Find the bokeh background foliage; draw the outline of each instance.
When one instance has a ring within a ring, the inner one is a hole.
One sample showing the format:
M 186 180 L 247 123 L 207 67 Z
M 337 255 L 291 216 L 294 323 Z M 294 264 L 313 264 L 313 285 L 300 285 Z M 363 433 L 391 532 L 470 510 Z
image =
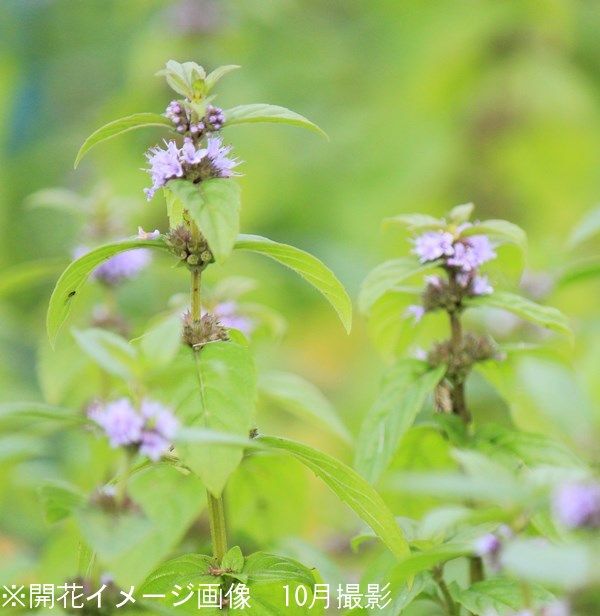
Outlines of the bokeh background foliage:
M 85 222 L 68 213 L 30 206 L 27 195 L 50 186 L 64 186 L 84 196 L 119 195 L 111 206 L 124 236 L 134 234 L 137 227 L 165 229 L 164 208 L 144 202 L 143 152 L 156 138 L 141 130 L 94 150 L 75 173 L 71 164 L 84 137 L 106 121 L 141 110 L 162 112 L 169 95 L 163 80 L 152 75 L 168 59 L 195 60 L 210 68 L 234 62 L 244 69 L 222 80 L 219 104 L 268 101 L 295 109 L 326 129 L 330 143 L 291 128 L 238 129 L 231 137 L 244 164 L 242 229 L 312 250 L 334 269 L 354 297 L 367 271 L 384 258 L 406 252 L 406 238 L 379 227 L 383 217 L 413 210 L 439 216 L 455 203 L 475 201 L 479 218 L 507 218 L 527 229 L 530 243 L 525 291 L 558 306 L 572 317 L 576 335 L 574 350 L 560 345 L 541 361 L 524 362 L 511 386 L 521 393 L 512 419 L 524 427 L 562 434 L 572 412 L 585 424 L 600 408 L 600 386 L 596 377 L 600 334 L 597 306 L 598 282 L 593 279 L 560 286 L 550 284 L 564 265 L 593 247 L 593 241 L 570 254 L 565 242 L 569 231 L 600 196 L 600 11 L 593 1 L 407 2 L 212 0 L 85 0 L 5 0 L 0 7 L 0 147 L 0 401 L 31 400 L 83 403 L 78 384 L 100 378 L 92 365 L 49 356 L 43 333 L 43 315 L 53 280 L 85 232 Z M 237 257 L 218 274 L 241 273 L 261 281 L 250 297 L 284 314 L 289 325 L 279 344 L 258 345 L 259 366 L 284 368 L 308 378 L 326 392 L 353 435 L 376 392 L 384 363 L 368 340 L 364 321 L 358 316 L 349 339 L 314 291 L 271 263 Z M 357 557 L 347 550 L 347 534 L 358 525 L 311 477 L 299 474 L 292 491 L 287 482 L 289 461 L 274 466 L 257 457 L 239 471 L 231 491 L 232 522 L 240 540 L 311 559 L 333 581 L 340 567 L 355 568 Z M 70 574 L 70 530 L 48 526 L 39 506 L 38 480 L 68 473 L 70 480 L 88 490 L 106 478 L 94 465 L 105 445 L 91 438 L 84 442 L 56 432 L 40 452 L 35 437 L 25 429 L 19 439 L 0 435 L 0 554 L 7 573 L 37 561 L 39 573 Z M 156 258 L 154 265 L 119 292 L 119 305 L 140 332 L 173 294 L 185 291 L 186 278 Z M 258 421 L 264 431 L 286 433 L 351 461 L 351 451 L 343 442 L 277 411 L 277 404 Z M 425 429 L 411 434 L 394 465 L 418 470 L 445 467 L 449 453 Z M 509 424 L 511 420 L 506 404 L 483 379 L 474 380 L 469 391 L 475 416 Z M 516 323 L 498 315 L 490 321 L 500 339 L 521 339 L 524 334 Z M 399 503 L 391 497 L 397 514 L 418 515 L 431 504 L 428 496 Z M 90 286 L 69 324 L 84 322 L 99 293 Z M 268 483 L 271 488 L 258 503 L 249 498 Z M 28 278 L 33 261 L 47 274 Z M 322 546 L 334 558 L 315 553 L 309 542 Z

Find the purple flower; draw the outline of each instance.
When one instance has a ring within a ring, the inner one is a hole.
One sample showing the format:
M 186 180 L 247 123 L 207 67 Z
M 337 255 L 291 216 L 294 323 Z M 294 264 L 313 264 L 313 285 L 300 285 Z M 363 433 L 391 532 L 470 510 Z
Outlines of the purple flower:
M 498 554 L 502 546 L 500 539 L 496 535 L 489 533 L 479 538 L 475 543 L 475 551 L 479 557 L 483 557 L 492 556 Z
M 208 104 L 206 112 L 205 118 L 211 129 L 211 130 L 216 131 L 221 129 L 225 120 L 225 117 L 222 109 Z
M 157 402 L 149 400 L 144 400 L 141 405 L 141 413 L 146 421 L 145 428 L 153 430 L 166 439 L 170 440 L 174 438 L 179 427 L 179 423 L 170 410 Z
M 213 313 L 224 327 L 236 329 L 247 335 L 251 333 L 254 329 L 254 324 L 251 319 L 239 313 L 238 306 L 235 301 L 229 301 L 225 302 L 222 302 L 215 306 Z
M 600 484 L 594 483 L 570 483 L 560 486 L 553 496 L 553 508 L 555 516 L 564 525 L 570 528 L 595 528 L 600 527 Z
M 488 238 L 483 235 L 474 235 L 461 239 L 454 244 L 454 253 L 448 258 L 446 262 L 448 266 L 457 268 L 465 272 L 469 272 L 473 271 L 486 262 L 496 257 L 496 255 Z
M 487 276 L 481 276 L 477 275 L 471 280 L 470 287 L 470 294 L 475 296 L 486 295 L 493 293 L 493 287 L 489 283 Z
M 148 200 L 152 198 L 157 190 L 161 187 L 165 185 L 168 180 L 183 176 L 183 170 L 180 159 L 180 152 L 174 141 L 165 142 L 166 150 L 159 147 L 153 148 L 145 155 L 151 167 L 147 170 L 151 176 L 153 184 L 151 188 L 145 190 Z
M 113 257 L 104 262 L 95 269 L 92 275 L 94 278 L 108 285 L 115 285 L 125 280 L 133 278 L 144 268 L 148 265 L 151 260 L 151 254 L 149 250 L 141 248 L 119 253 Z
M 423 306 L 414 304 L 416 305 L 411 305 L 406 309 L 405 316 L 406 318 L 410 317 L 414 318 L 415 323 L 417 323 L 421 320 L 425 313 L 425 310 Z
M 155 462 L 159 460 L 170 448 L 170 442 L 166 439 L 156 432 L 143 432 L 139 450 L 140 454 L 145 456 Z
M 417 255 L 422 263 L 436 260 L 444 256 L 449 256 L 454 254 L 453 241 L 453 234 L 443 231 L 429 231 L 415 238 L 414 243 L 413 253 Z
M 220 137 L 214 137 L 207 140 L 206 156 L 210 161 L 212 167 L 216 177 L 230 177 L 235 175 L 234 168 L 239 164 L 239 160 L 230 158 L 228 156 L 231 151 L 231 146 L 223 146 Z
M 109 404 L 102 408 L 93 407 L 88 413 L 89 417 L 99 425 L 104 431 L 109 440 L 111 447 L 115 448 L 121 446 L 135 444 L 141 437 L 144 421 L 127 399 L 123 398 Z

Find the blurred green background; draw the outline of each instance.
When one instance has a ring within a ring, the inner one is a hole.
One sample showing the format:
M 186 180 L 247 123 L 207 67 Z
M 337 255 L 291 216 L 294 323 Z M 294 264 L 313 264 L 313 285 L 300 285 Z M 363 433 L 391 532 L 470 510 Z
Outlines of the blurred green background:
M 383 217 L 411 211 L 440 215 L 455 204 L 473 201 L 479 218 L 506 218 L 524 227 L 530 238 L 529 269 L 541 273 L 563 265 L 566 234 L 600 197 L 600 8 L 591 0 L 448 1 L 234 0 L 3 0 L 0 7 L 0 186 L 0 265 L 6 281 L 20 264 L 31 261 L 65 264 L 82 236 L 82 224 L 69 214 L 27 206 L 26 197 L 41 188 L 62 186 L 87 196 L 102 183 L 129 202 L 121 217 L 122 236 L 135 234 L 138 224 L 146 229 L 167 228 L 161 197 L 147 204 L 141 189 L 148 184 L 143 152 L 159 138 L 152 130 L 134 132 L 94 149 L 76 172 L 72 164 L 80 143 L 92 130 L 110 120 L 138 111 L 162 112 L 171 97 L 167 85 L 153 74 L 169 59 L 196 61 L 210 69 L 223 64 L 240 64 L 243 68 L 220 82 L 217 105 L 265 102 L 284 105 L 314 120 L 330 135 L 330 142 L 292 128 L 265 125 L 224 131 L 242 160 L 243 228 L 314 252 L 336 272 L 354 298 L 366 273 L 383 258 L 407 252 L 407 239 L 380 229 Z M 259 362 L 299 373 L 324 389 L 353 433 L 376 392 L 383 363 L 369 341 L 363 319 L 358 315 L 349 338 L 319 296 L 302 282 L 273 264 L 237 255 L 223 272 L 257 277 L 260 287 L 251 296 L 285 315 L 289 328 L 279 344 L 259 348 Z M 43 333 L 44 312 L 55 275 L 40 283 L 0 286 L 0 401 L 42 399 L 36 365 Z M 599 285 L 593 282 L 552 294 L 550 301 L 574 317 L 579 338 L 573 362 L 580 362 L 582 379 L 593 383 L 600 324 L 595 317 Z M 122 291 L 120 300 L 142 329 L 153 315 L 165 308 L 170 294 L 186 290 L 187 278 L 158 259 L 152 268 Z M 297 422 L 273 419 L 272 426 L 351 460 L 348 450 Z M 483 410 L 502 405 L 482 386 L 474 386 Z M 317 517 L 330 518 L 320 491 L 313 502 Z M 9 535 L 17 525 L 6 509 L 1 522 Z M 85 321 L 85 307 L 70 322 Z

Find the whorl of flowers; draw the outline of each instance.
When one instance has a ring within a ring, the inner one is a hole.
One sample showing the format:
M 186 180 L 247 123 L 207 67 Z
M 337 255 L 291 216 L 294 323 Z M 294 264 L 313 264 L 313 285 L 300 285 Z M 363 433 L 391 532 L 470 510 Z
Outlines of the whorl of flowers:
M 142 455 L 147 457 L 154 461 L 158 460 L 169 450 L 180 424 L 171 411 L 160 403 L 150 400 L 143 401 L 137 410 L 128 399 L 123 398 L 102 406 L 95 405 L 88 412 L 88 416 L 101 427 L 113 448 L 124 447 L 132 447 Z
M 600 528 L 600 483 L 567 483 L 559 487 L 553 496 L 553 509 L 555 517 L 565 526 L 571 528 Z
M 494 291 L 487 277 L 478 271 L 483 264 L 495 258 L 496 254 L 488 237 L 482 234 L 466 236 L 460 234 L 471 225 L 466 223 L 459 226 L 455 234 L 444 230 L 428 231 L 416 237 L 413 241 L 413 252 L 423 264 L 437 262 L 448 272 L 448 280 L 438 276 L 427 276 L 425 289 L 422 295 L 422 305 L 410 305 L 405 316 L 413 316 L 418 322 L 426 312 L 442 308 L 451 312 L 459 307 L 463 297 L 472 297 L 490 294 Z
M 224 146 L 219 137 L 208 137 L 206 147 L 197 147 L 196 143 L 190 138 L 186 137 L 180 149 L 174 141 L 164 142 L 167 148 L 154 147 L 145 154 L 150 166 L 147 170 L 152 180 L 152 186 L 144 191 L 149 201 L 158 189 L 166 185 L 169 180 L 183 178 L 196 182 L 212 178 L 222 178 L 236 175 L 235 168 L 239 163 L 237 159 L 229 157 L 231 146 Z

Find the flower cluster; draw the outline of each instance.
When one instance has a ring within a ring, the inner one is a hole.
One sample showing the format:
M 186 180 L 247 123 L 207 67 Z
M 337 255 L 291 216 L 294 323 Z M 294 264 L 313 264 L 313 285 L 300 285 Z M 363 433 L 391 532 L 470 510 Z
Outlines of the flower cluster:
M 553 496 L 553 508 L 555 516 L 564 526 L 571 528 L 600 528 L 600 483 L 568 483 L 559 487 Z
M 115 286 L 125 281 L 133 278 L 150 263 L 152 257 L 148 249 L 140 248 L 119 253 L 99 265 L 92 274 L 92 278 L 108 286 Z M 75 258 L 79 258 L 88 252 L 88 248 L 84 246 L 80 246 L 73 251 Z
M 425 313 L 441 308 L 451 312 L 459 308 L 463 296 L 472 297 L 490 294 L 494 291 L 487 277 L 478 273 L 479 267 L 490 260 L 495 258 L 496 254 L 488 237 L 484 235 L 461 236 L 462 231 L 469 227 L 469 223 L 460 226 L 456 235 L 444 230 L 425 232 L 414 239 L 413 253 L 417 255 L 421 263 L 430 263 L 439 261 L 441 266 L 448 272 L 448 280 L 437 276 L 427 276 L 425 289 L 422 295 L 422 305 L 411 305 L 407 311 L 407 316 L 413 316 L 418 322 Z
M 143 400 L 138 411 L 127 398 L 123 398 L 103 406 L 94 406 L 88 412 L 88 416 L 102 428 L 113 448 L 124 447 L 133 447 L 142 455 L 147 457 L 154 461 L 159 460 L 169 449 L 179 427 L 179 423 L 170 410 L 157 402 L 149 400 Z
M 198 350 L 210 342 L 223 341 L 229 340 L 229 336 L 226 328 L 220 321 L 216 315 L 207 313 L 202 316 L 199 320 L 194 320 L 189 310 L 183 316 L 183 321 L 182 338 L 183 342 L 194 350 Z
M 184 178 L 197 182 L 210 178 L 229 177 L 236 175 L 234 169 L 240 162 L 236 159 L 228 157 L 232 147 L 223 145 L 219 137 L 207 138 L 206 147 L 198 148 L 191 138 L 186 138 L 180 149 L 174 141 L 165 142 L 166 148 L 154 147 L 145 154 L 150 166 L 148 172 L 152 179 L 152 186 L 144 191 L 149 201 L 154 196 L 155 192 L 170 180 L 178 178 Z
M 225 121 L 225 117 L 222 109 L 211 105 L 207 106 L 205 114 L 203 118 L 197 121 L 193 121 L 191 113 L 185 104 L 176 100 L 172 100 L 168 105 L 165 112 L 165 116 L 173 122 L 177 131 L 182 134 L 188 134 L 195 138 L 199 138 L 208 132 L 215 132 L 221 129 Z

